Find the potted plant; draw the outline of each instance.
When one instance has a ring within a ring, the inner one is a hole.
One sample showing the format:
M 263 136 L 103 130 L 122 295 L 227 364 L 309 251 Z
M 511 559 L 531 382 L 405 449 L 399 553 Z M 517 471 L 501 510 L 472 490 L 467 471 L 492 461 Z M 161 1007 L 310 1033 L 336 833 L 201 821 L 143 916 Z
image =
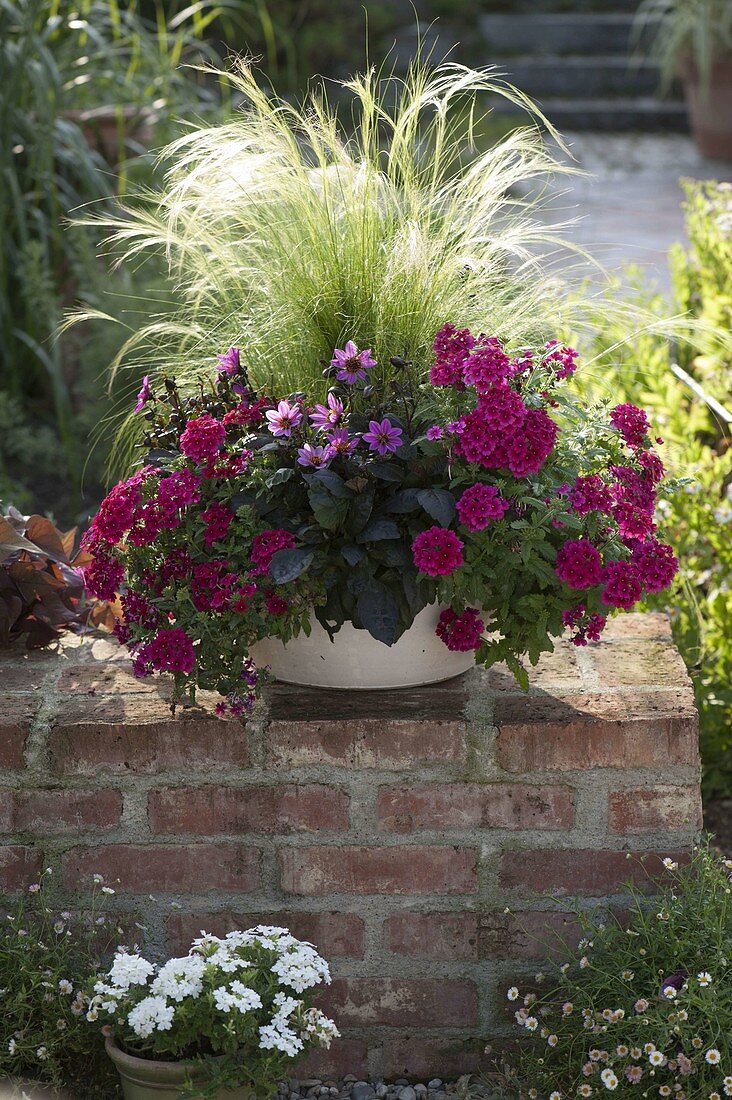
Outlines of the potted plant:
M 94 981 L 93 996 L 86 1018 L 91 1022 L 103 1021 L 107 1052 L 119 1071 L 125 1100 L 156 1100 L 160 1097 L 206 1097 L 217 1100 L 264 1100 L 275 1093 L 277 1081 L 286 1074 L 290 1061 L 317 1045 L 326 1046 L 339 1034 L 333 1022 L 310 1004 L 312 989 L 331 980 L 328 965 L 310 944 L 295 939 L 286 928 L 259 926 L 244 932 L 235 930 L 221 939 L 204 933 L 194 941 L 188 955 L 157 966 L 140 955 L 119 948 L 108 973 Z
M 131 209 L 115 225 L 131 256 L 155 246 L 167 249 L 182 293 L 179 306 L 132 339 L 122 359 L 136 371 L 135 348 L 144 347 L 145 382 L 119 436 L 116 454 L 131 473 L 111 491 L 86 536 L 88 588 L 102 597 L 121 589 L 124 614 L 117 636 L 132 649 L 136 673 L 173 672 L 178 696 L 201 687 L 221 692 L 236 713 L 251 705 L 260 664 L 286 680 L 332 687 L 375 688 L 431 682 L 504 660 L 525 685 L 524 657 L 535 663 L 567 626 L 578 645 L 599 636 L 607 614 L 669 584 L 677 566 L 671 549 L 656 538 L 652 508 L 663 471 L 644 412 L 631 406 L 587 408 L 570 391 L 578 354 L 552 337 L 558 289 L 543 276 L 533 251 L 546 232 L 531 217 L 532 201 L 510 198 L 515 183 L 553 167 L 536 129 L 521 130 L 483 152 L 470 145 L 481 96 L 500 91 L 516 105 L 527 101 L 488 72 L 443 65 L 430 74 L 416 62 L 402 83 L 379 85 L 373 72 L 347 83 L 355 102 L 356 136 L 344 140 L 335 111 L 317 94 L 301 110 L 267 97 L 247 68 L 232 77 L 249 103 L 240 120 L 189 135 L 171 147 L 169 182 L 153 208 Z M 231 334 L 215 363 L 213 335 Z
M 662 87 L 667 88 L 675 77 L 681 77 L 684 85 L 692 130 L 699 151 L 706 157 L 732 161 L 732 7 L 727 0 L 643 0 L 636 16 L 637 37 L 659 65 Z

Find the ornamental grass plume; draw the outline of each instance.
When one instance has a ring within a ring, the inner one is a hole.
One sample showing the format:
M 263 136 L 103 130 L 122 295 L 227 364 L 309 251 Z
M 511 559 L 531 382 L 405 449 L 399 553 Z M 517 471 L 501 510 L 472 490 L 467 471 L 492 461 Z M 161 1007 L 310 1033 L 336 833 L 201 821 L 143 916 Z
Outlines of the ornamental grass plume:
M 130 336 L 111 368 L 158 380 L 163 373 L 190 384 L 210 364 L 212 347 L 246 347 L 250 381 L 273 392 L 325 389 L 321 371 L 338 347 L 347 368 L 347 339 L 366 349 L 352 365 L 379 387 L 390 357 L 399 352 L 413 371 L 431 359 L 433 334 L 452 316 L 479 332 L 489 328 L 514 345 L 555 330 L 556 288 L 542 272 L 541 255 L 562 243 L 538 216 L 542 181 L 551 173 L 573 171 L 550 154 L 541 129 L 559 137 L 531 101 L 489 68 L 473 69 L 447 62 L 431 68 L 417 56 L 403 78 L 372 69 L 341 84 L 338 97 L 350 96 L 352 120 L 346 135 L 325 86 L 315 88 L 300 108 L 266 94 L 249 64 L 242 62 L 225 75 L 244 102 L 240 114 L 226 124 L 196 129 L 170 145 L 162 156 L 169 166 L 163 190 L 141 196 L 115 216 L 96 219 L 124 261 L 135 263 L 151 253 L 165 255 L 176 287 L 177 305 Z M 486 150 L 476 150 L 477 133 L 487 110 L 480 105 L 497 96 L 527 113 L 528 123 Z M 140 422 L 127 416 L 115 460 L 123 466 Z M 537 182 L 535 197 L 526 197 L 525 187 Z

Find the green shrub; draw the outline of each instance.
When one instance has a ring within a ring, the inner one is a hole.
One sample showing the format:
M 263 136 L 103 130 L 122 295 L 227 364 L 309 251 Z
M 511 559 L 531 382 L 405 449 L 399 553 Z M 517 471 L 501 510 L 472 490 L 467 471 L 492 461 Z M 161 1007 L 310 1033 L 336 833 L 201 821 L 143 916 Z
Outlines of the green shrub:
M 521 1054 L 512 1067 L 519 1095 L 553 1100 L 604 1095 L 670 1097 L 680 1100 L 718 1100 L 732 1094 L 732 894 L 729 862 L 704 846 L 694 851 L 690 864 L 682 868 L 666 859 L 667 876 L 647 882 L 655 895 L 651 900 L 636 887 L 628 886 L 630 909 L 622 920 L 612 916 L 604 923 L 577 913 L 585 934 L 576 951 L 567 951 L 535 988 L 510 987 L 507 997 L 516 1009 L 516 1022 L 523 1036 Z
M 76 906 L 73 913 L 58 910 L 51 899 L 50 870 L 46 871 L 23 899 L 2 898 L 3 921 L 0 927 L 0 982 L 3 1010 L 0 1020 L 0 1078 L 29 1079 L 70 1090 L 71 1094 L 89 1100 L 109 1100 L 119 1094 L 116 1072 L 105 1055 L 101 1030 L 87 1021 L 89 975 L 101 970 L 125 932 L 104 908 L 105 895 L 114 893 L 96 875 L 90 892 L 82 906 Z
M 672 252 L 673 291 L 679 308 L 689 316 L 688 338 L 670 341 L 651 326 L 629 340 L 621 314 L 598 313 L 593 341 L 584 347 L 592 362 L 577 377 L 590 397 L 613 393 L 613 400 L 630 400 L 647 408 L 664 441 L 662 453 L 670 474 L 689 480 L 683 488 L 659 503 L 664 526 L 660 534 L 673 544 L 680 561 L 680 579 L 671 601 L 655 599 L 648 606 L 671 610 L 675 638 L 691 674 L 701 717 L 701 748 L 704 767 L 704 789 L 707 797 L 732 793 L 732 477 L 732 453 L 727 409 L 732 352 L 732 292 L 729 285 L 732 266 L 732 188 L 712 183 L 686 183 L 688 251 L 678 245 Z M 670 305 L 662 296 L 643 290 L 639 275 L 635 277 L 633 302 L 657 317 L 668 314 Z M 619 299 L 628 292 L 619 285 L 614 289 Z

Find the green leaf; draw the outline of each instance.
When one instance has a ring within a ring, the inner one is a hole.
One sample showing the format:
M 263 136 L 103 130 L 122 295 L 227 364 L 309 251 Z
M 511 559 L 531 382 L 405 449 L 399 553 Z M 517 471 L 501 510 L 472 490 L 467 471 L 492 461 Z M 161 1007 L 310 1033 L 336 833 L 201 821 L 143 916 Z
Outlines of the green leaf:
M 266 479 L 265 484 L 270 489 L 289 480 L 294 475 L 294 471 L 292 468 L 284 467 L 277 470 Z
M 446 490 L 430 488 L 418 491 L 417 499 L 422 508 L 443 527 L 448 527 L 454 516 L 456 508 L 453 495 Z
M 350 566 L 355 566 L 365 557 L 365 551 L 358 546 L 349 545 L 341 547 L 341 554 Z
M 404 513 L 408 513 L 417 510 L 420 506 L 418 498 L 419 490 L 412 488 L 408 488 L 395 493 L 385 506 L 386 511 L 399 514 Z
M 376 581 L 370 581 L 360 592 L 357 599 L 357 613 L 364 628 L 376 639 L 388 645 L 393 645 L 398 637 L 398 606 L 393 592 L 384 585 Z
M 377 517 L 371 521 L 357 537 L 357 543 L 363 543 L 384 540 L 398 540 L 400 537 L 399 529 L 394 521 L 386 518 L 381 518 Z
M 333 471 L 328 469 L 319 469 L 310 476 L 310 481 L 319 483 L 326 488 L 331 495 L 339 499 L 351 499 L 352 494 L 341 477 Z
M 309 487 L 308 496 L 313 515 L 320 526 L 329 530 L 334 530 L 342 524 L 347 514 L 348 508 L 348 502 L 344 499 L 337 499 L 325 489 L 316 484 Z
M 370 473 L 374 476 L 388 482 L 399 483 L 404 480 L 404 473 L 398 464 L 391 462 L 374 462 L 368 468 Z
M 269 573 L 276 584 L 285 584 L 297 578 L 308 568 L 313 559 L 314 552 L 295 548 L 293 549 L 283 549 L 276 552 L 270 561 Z

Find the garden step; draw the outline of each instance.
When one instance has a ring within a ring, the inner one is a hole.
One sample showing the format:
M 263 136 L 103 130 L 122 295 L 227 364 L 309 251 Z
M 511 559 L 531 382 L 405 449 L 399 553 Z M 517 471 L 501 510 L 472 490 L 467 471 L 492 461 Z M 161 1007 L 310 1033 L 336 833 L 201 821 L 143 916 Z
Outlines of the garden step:
M 554 96 L 583 99 L 617 95 L 634 96 L 653 95 L 658 85 L 658 70 L 651 63 L 635 64 L 625 56 L 617 56 L 578 58 L 555 55 L 536 57 L 522 56 L 504 60 L 500 66 L 509 81 L 531 96 L 541 97 Z
M 674 102 L 662 102 L 652 98 L 601 98 L 584 100 L 549 97 L 540 100 L 541 109 L 559 130 L 588 130 L 619 131 L 630 130 L 646 132 L 661 131 L 686 132 L 689 126 L 684 105 Z M 511 113 L 504 107 L 498 104 L 497 113 Z
M 539 106 L 550 121 L 561 130 L 640 131 L 644 132 L 661 131 L 685 132 L 689 127 L 684 103 L 673 101 L 661 101 L 651 97 L 570 99 L 562 97 L 545 96 L 538 99 Z M 495 111 L 497 115 L 514 113 L 516 109 L 502 102 L 496 102 Z
M 490 54 L 559 55 L 613 54 L 627 56 L 632 48 L 632 15 L 620 13 L 588 13 L 564 12 L 533 15 L 529 18 L 524 14 L 513 15 L 497 14 L 485 15 L 479 20 L 480 32 Z

